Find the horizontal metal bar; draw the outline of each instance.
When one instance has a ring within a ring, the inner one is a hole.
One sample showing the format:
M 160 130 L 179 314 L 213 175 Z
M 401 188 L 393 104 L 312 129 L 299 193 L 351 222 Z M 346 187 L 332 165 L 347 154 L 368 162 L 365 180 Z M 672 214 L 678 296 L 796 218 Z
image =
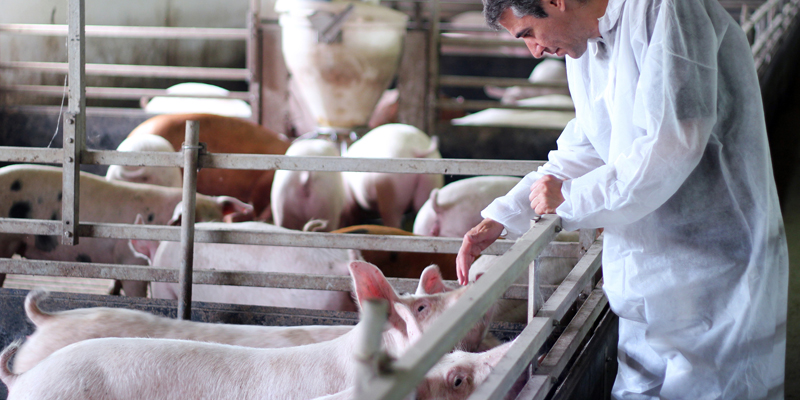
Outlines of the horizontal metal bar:
M 105 64 L 85 63 L 85 71 L 87 75 L 100 76 L 114 76 L 158 78 L 205 79 L 244 81 L 250 80 L 250 73 L 247 69 L 169 66 L 143 65 Z M 0 63 L 0 69 L 7 69 L 30 70 L 54 73 L 67 73 L 69 63 L 49 62 L 14 61 Z
M 501 39 L 480 37 L 457 37 L 442 35 L 440 40 L 441 46 L 458 46 L 481 47 L 496 47 L 500 46 L 519 47 L 526 47 L 524 41 L 520 40 Z
M 498 101 L 480 100 L 473 100 L 459 101 L 455 99 L 438 99 L 435 106 L 446 109 L 471 110 L 481 110 L 489 108 L 515 109 L 519 110 L 542 111 L 555 111 L 574 112 L 575 110 L 573 106 L 562 106 L 558 105 L 548 106 L 527 106 L 512 104 L 503 104 Z
M 247 92 L 231 92 L 227 95 L 205 95 L 183 94 L 171 94 L 165 89 L 126 88 L 104 87 L 86 87 L 86 94 L 87 98 L 119 99 L 132 99 L 137 100 L 143 97 L 178 97 L 201 98 L 240 99 L 245 101 L 250 100 L 250 94 Z M 62 96 L 65 88 L 61 86 L 35 85 L 8 85 L 4 86 L 0 86 L 0 91 L 29 93 L 41 95 L 58 97 Z
M 584 289 L 601 266 L 602 258 L 602 239 L 597 239 L 578 262 L 559 286 L 555 293 L 548 299 L 539 311 L 537 316 L 547 317 L 551 317 L 558 321 L 562 319 L 578 295 L 580 291 Z
M 494 268 L 488 270 L 484 276 L 470 287 L 466 293 L 451 307 L 447 313 L 438 318 L 416 343 L 399 359 L 391 365 L 391 370 L 400 372 L 394 376 L 380 376 L 370 381 L 367 392 L 368 398 L 390 400 L 403 398 L 423 378 L 425 373 L 479 320 L 500 295 L 527 267 L 530 263 L 555 236 L 560 226 L 560 218 L 554 215 L 545 215 L 500 258 Z
M 84 278 L 130 280 L 177 283 L 180 271 L 176 268 L 153 267 L 149 266 L 56 261 L 0 258 L 0 273 L 39 276 L 77 277 Z M 224 285 L 254 287 L 287 288 L 314 290 L 351 291 L 352 279 L 348 276 L 312 275 L 270 272 L 252 272 L 217 270 L 195 270 L 193 276 L 193 284 Z M 394 278 L 386 278 L 399 293 L 415 293 L 419 279 Z M 527 285 L 512 285 L 501 297 L 507 299 L 523 299 L 520 295 L 527 297 Z M 451 288 L 459 285 L 454 281 L 445 281 Z M 549 286 L 543 291 L 552 293 L 555 287 Z
M 552 319 L 536 317 L 531 321 L 515 340 L 506 354 L 494 368 L 489 376 L 467 400 L 496 399 L 503 398 L 539 351 L 552 332 L 554 328 Z
M 245 40 L 250 36 L 248 29 L 234 28 L 212 28 L 190 27 L 127 26 L 85 25 L 85 37 L 124 38 L 178 39 Z M 0 32 L 14 34 L 48 36 L 67 36 L 68 25 L 52 24 L 21 24 L 5 23 L 0 25 Z
M 0 146 L 0 161 L 20 163 L 50 163 L 59 164 L 63 162 L 64 156 L 63 150 L 59 148 L 36 148 L 22 147 Z
M 546 161 L 516 161 L 494 160 L 452 159 L 427 159 L 395 158 L 391 159 L 334 157 L 296 157 L 281 155 L 270 155 L 212 153 L 200 155 L 200 168 L 212 168 L 258 170 L 278 169 L 291 170 L 372 172 L 403 173 L 439 173 L 457 175 L 524 175 L 543 165 Z M 110 150 L 87 150 L 81 154 L 82 164 L 119 165 L 141 165 L 144 161 L 155 162 L 154 166 L 179 166 L 180 156 L 165 155 L 164 158 L 153 159 L 149 153 L 147 157 L 139 158 L 135 153 Z
M 569 87 L 567 83 L 552 82 L 548 83 L 544 82 L 531 82 L 527 79 L 523 78 L 480 77 L 474 76 L 442 75 L 439 78 L 440 86 L 480 87 L 488 85 L 503 87 L 510 87 L 514 86 L 565 89 Z

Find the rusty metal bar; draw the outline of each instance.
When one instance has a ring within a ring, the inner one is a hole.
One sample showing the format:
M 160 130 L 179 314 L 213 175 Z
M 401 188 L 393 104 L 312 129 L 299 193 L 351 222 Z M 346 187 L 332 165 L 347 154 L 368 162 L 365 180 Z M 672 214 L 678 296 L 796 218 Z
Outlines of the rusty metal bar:
M 247 81 L 249 77 L 249 71 L 246 69 L 224 68 L 194 67 L 185 67 L 146 65 L 104 64 L 85 63 L 85 71 L 87 75 L 98 76 L 115 76 L 153 78 L 205 79 L 243 81 Z M 68 69 L 68 63 L 48 62 L 14 61 L 16 62 L 0 62 L 0 69 L 28 70 L 51 73 L 66 73 Z
M 0 273 L 17 274 L 37 276 L 52 276 L 126 280 L 178 283 L 180 272 L 178 268 L 112 264 L 0 258 Z M 199 284 L 294 289 L 344 291 L 352 291 L 352 279 L 348 276 L 316 275 L 270 272 L 261 272 L 214 270 L 193 270 L 192 283 Z M 417 289 L 418 279 L 387 278 L 388 282 L 399 292 L 413 293 Z M 501 298 L 525 300 L 527 291 L 527 285 L 510 285 Z M 543 286 L 545 294 L 551 295 L 557 288 L 553 285 Z M 458 287 L 456 281 L 446 281 L 450 287 Z
M 224 40 L 245 40 L 248 36 L 247 29 L 222 28 L 174 27 L 125 26 L 85 25 L 86 37 L 121 38 L 160 39 L 201 39 Z M 0 32 L 12 34 L 47 36 L 67 36 L 68 25 L 50 24 L 23 24 L 5 23 L 0 25 Z
M 451 307 L 447 313 L 438 318 L 417 343 L 407 350 L 402 357 L 391 365 L 391 370 L 402 372 L 394 376 L 381 376 L 372 380 L 367 394 L 368 398 L 389 400 L 394 399 L 403 399 L 423 377 L 425 373 L 479 320 L 494 302 L 541 252 L 560 230 L 560 218 L 554 215 L 545 215 L 499 259 L 495 266 L 487 271 L 482 278 L 472 285 L 465 294 Z
M 524 175 L 544 164 L 546 161 L 518 161 L 496 160 L 395 158 L 391 159 L 374 158 L 324 157 L 296 157 L 280 155 L 232 154 L 222 153 L 201 154 L 199 164 L 201 168 L 241 169 L 254 170 L 280 169 L 289 170 L 336 171 L 412 173 L 439 173 L 457 175 Z M 179 158 L 170 153 L 159 155 L 150 154 L 146 157 L 140 157 L 135 153 L 110 150 L 86 150 L 82 155 L 82 164 L 119 165 L 139 165 L 143 162 L 153 162 L 152 166 L 181 166 Z
M 382 335 L 384 326 L 388 318 L 388 302 L 377 300 L 368 300 L 363 303 L 362 308 L 360 326 L 361 333 L 355 355 L 357 368 L 355 388 L 355 399 L 361 399 L 365 394 L 370 380 L 374 377 L 378 375 L 378 370 L 382 357 Z
M 206 95 L 184 94 L 175 94 L 167 93 L 166 89 L 125 88 L 105 87 L 86 87 L 86 98 L 92 98 L 115 99 L 126 99 L 137 100 L 143 97 L 172 97 L 237 99 L 249 101 L 252 95 L 247 92 L 231 92 L 226 95 Z M 30 93 L 40 95 L 58 97 L 62 96 L 63 87 L 59 86 L 45 85 L 0 85 L 0 91 L 11 92 Z
M 5 146 L 0 146 L 0 160 L 8 162 L 23 163 L 44 163 L 61 164 L 64 159 L 64 154 L 63 149 L 33 148 L 29 148 Z
M 80 156 L 85 147 L 86 124 L 85 115 L 85 39 L 84 30 L 85 8 L 85 0 L 70 0 L 68 6 L 69 29 L 67 42 L 68 52 L 68 69 L 69 87 L 68 110 L 64 117 L 62 193 L 62 244 L 69 245 L 77 245 L 79 241 L 76 231 L 79 219 L 80 179 Z
M 180 273 L 180 291 L 178 297 L 178 319 L 191 320 L 192 273 L 193 269 L 194 233 L 196 201 L 196 194 L 198 162 L 198 155 L 200 151 L 199 140 L 199 121 L 187 120 L 185 131 L 185 142 L 183 146 L 184 165 L 181 234 L 181 245 L 182 259 Z

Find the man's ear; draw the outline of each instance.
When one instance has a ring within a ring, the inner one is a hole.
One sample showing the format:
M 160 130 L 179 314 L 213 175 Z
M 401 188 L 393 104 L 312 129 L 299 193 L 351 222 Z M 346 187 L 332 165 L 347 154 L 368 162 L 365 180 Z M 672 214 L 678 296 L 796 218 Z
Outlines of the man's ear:
M 547 4 L 551 5 L 552 6 L 556 9 L 562 12 L 566 11 L 566 0 L 547 0 Z M 548 12 L 549 16 L 550 12 Z

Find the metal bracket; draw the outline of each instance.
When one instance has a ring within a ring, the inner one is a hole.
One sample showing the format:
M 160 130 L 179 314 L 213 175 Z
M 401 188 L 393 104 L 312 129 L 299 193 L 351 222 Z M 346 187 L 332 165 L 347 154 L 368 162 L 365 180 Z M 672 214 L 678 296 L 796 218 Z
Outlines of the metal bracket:
M 327 44 L 334 43 L 340 43 L 342 40 L 341 29 L 346 20 L 352 13 L 354 9 L 354 4 L 349 4 L 342 12 L 338 14 L 322 11 L 318 11 L 309 16 L 309 20 L 312 26 L 318 33 L 318 42 Z

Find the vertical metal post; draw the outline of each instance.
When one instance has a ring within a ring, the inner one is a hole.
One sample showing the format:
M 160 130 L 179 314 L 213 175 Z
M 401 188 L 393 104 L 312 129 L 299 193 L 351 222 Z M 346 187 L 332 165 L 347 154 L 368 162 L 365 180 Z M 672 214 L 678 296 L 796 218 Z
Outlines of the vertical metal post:
M 355 387 L 355 399 L 363 398 L 364 389 L 369 385 L 370 380 L 378 374 L 378 364 L 381 345 L 383 328 L 388 318 L 388 302 L 381 300 L 368 300 L 363 303 L 361 319 L 360 323 L 361 335 L 355 356 L 357 361 L 357 371 L 356 375 L 357 379 Z
M 247 25 L 249 32 L 246 55 L 247 59 L 247 66 L 249 73 L 249 93 L 251 109 L 251 120 L 257 124 L 261 124 L 262 118 L 261 105 L 261 47 L 262 41 L 260 23 L 260 0 L 250 0 L 250 5 L 248 14 Z
M 62 180 L 62 245 L 78 245 L 77 231 L 79 218 L 80 155 L 85 146 L 85 6 L 85 0 L 70 0 L 68 6 L 68 77 L 69 87 L 68 110 L 64 118 L 63 152 L 64 152 Z
M 740 16 L 740 26 L 743 26 L 748 19 L 749 17 L 749 11 L 747 3 L 743 3 L 741 7 Z
M 430 135 L 434 135 L 436 130 L 436 123 L 438 120 L 438 109 L 437 105 L 438 99 L 439 77 L 439 54 L 440 32 L 439 22 L 440 6 L 439 0 L 431 0 L 430 27 L 429 33 L 430 37 L 428 77 L 429 81 L 427 105 L 427 123 L 426 132 Z
M 181 240 L 182 262 L 179 279 L 181 289 L 178 300 L 178 319 L 191 320 L 191 302 L 193 263 L 194 231 L 196 200 L 196 193 L 199 147 L 199 121 L 186 120 L 185 142 L 183 146 L 184 162 L 183 194 L 182 203 Z

